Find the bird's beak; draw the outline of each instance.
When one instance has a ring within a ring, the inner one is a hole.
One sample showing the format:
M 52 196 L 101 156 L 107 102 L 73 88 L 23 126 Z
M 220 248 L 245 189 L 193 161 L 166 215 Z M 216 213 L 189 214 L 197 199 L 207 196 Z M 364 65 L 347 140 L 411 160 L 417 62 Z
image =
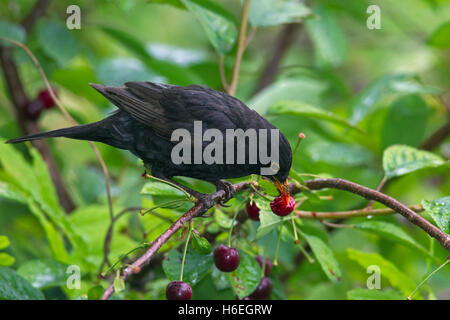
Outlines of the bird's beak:
M 280 192 L 282 198 L 286 204 L 288 204 L 290 199 L 290 195 L 288 187 L 288 180 L 286 179 L 287 180 L 283 183 L 282 183 L 275 177 L 274 176 L 275 183 L 277 188 Z

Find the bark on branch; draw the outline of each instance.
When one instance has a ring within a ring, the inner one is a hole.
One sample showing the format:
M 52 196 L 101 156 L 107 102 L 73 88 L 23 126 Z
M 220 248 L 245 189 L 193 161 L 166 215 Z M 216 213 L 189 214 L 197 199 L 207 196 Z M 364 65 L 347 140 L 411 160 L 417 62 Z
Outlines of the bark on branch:
M 332 179 L 321 179 L 309 180 L 305 182 L 306 186 L 312 190 L 317 190 L 329 188 L 344 190 L 361 196 L 367 199 L 379 202 L 396 212 L 401 214 L 411 222 L 421 228 L 441 243 L 443 247 L 450 251 L 450 236 L 445 233 L 430 223 L 408 207 L 394 199 L 380 192 L 343 179 Z M 205 202 L 198 202 L 188 211 L 184 214 L 162 234 L 153 242 L 149 249 L 130 266 L 124 269 L 121 278 L 125 280 L 137 270 L 141 270 L 142 266 L 148 264 L 152 258 L 165 242 L 166 242 L 179 230 L 187 223 L 194 218 L 202 214 L 212 207 L 215 201 L 223 197 L 225 192 L 219 191 L 210 196 L 209 202 L 213 204 L 206 207 Z M 112 283 L 104 292 L 101 298 L 103 301 L 108 299 L 114 294 L 114 287 Z M 250 183 L 241 183 L 234 185 L 234 194 L 250 187 Z M 292 194 L 301 192 L 301 189 L 292 183 L 289 187 Z M 369 209 L 368 215 L 372 213 Z

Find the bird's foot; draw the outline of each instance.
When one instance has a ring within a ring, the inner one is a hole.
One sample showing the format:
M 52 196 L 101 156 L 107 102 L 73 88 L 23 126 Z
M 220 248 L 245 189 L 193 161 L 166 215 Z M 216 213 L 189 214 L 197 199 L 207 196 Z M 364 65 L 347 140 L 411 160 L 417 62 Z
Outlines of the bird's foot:
M 224 191 L 224 195 L 218 202 L 221 206 L 225 206 L 226 207 L 225 203 L 229 201 L 234 195 L 234 189 L 233 184 L 227 181 L 223 180 L 217 180 L 219 181 L 214 181 L 213 183 L 216 187 L 217 192 L 218 191 Z
M 196 193 L 194 196 L 197 202 L 203 203 L 204 207 L 204 208 L 208 209 L 214 206 L 215 205 L 215 201 L 214 199 L 210 194 Z

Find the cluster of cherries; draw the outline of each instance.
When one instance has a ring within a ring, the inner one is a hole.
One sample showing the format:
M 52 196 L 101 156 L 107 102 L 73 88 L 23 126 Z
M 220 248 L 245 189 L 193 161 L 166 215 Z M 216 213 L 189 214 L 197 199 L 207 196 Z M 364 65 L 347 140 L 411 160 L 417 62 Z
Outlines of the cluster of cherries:
M 26 119 L 33 121 L 36 121 L 39 117 L 42 111 L 53 108 L 56 105 L 50 94 L 49 90 L 41 90 L 38 94 L 35 100 L 31 101 L 27 103 L 23 106 L 23 113 Z
M 238 249 L 221 244 L 214 249 L 214 259 L 215 265 L 221 272 L 231 272 L 237 269 L 240 263 L 240 257 Z M 270 260 L 265 259 L 261 256 L 254 257 L 264 271 L 264 275 L 255 291 L 242 300 L 259 300 L 268 299 L 272 290 L 272 282 L 269 276 L 272 269 L 272 264 Z M 166 296 L 168 300 L 189 300 L 192 296 L 192 288 L 188 283 L 181 281 L 174 281 L 169 283 L 166 289 Z M 286 197 L 278 196 L 270 204 L 272 211 L 279 216 L 286 216 L 294 210 L 295 202 L 294 198 L 290 196 L 287 200 Z M 260 210 L 257 206 L 255 202 L 249 201 L 246 205 L 247 214 L 250 219 L 255 221 L 259 221 L 259 214 Z

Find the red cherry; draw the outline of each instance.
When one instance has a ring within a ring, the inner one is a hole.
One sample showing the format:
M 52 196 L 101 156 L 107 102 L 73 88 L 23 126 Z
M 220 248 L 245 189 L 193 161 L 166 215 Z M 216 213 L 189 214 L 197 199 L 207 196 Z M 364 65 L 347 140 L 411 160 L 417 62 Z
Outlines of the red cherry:
M 272 283 L 271 279 L 267 277 L 263 277 L 260 282 L 258 286 L 255 290 L 249 297 L 252 299 L 257 300 L 261 300 L 268 299 L 272 290 Z
M 255 258 L 258 263 L 262 269 L 263 267 L 263 261 L 265 261 L 265 265 L 264 274 L 266 277 L 270 275 L 272 268 L 272 261 L 271 263 L 270 259 L 266 258 L 265 259 L 261 256 L 256 256 Z
M 51 96 L 49 91 L 44 89 L 38 93 L 38 98 L 44 105 L 46 109 L 49 109 L 51 108 L 56 104 Z
M 223 245 L 219 245 L 214 251 L 214 261 L 216 266 L 220 271 L 225 272 L 231 272 L 237 269 L 240 263 L 240 256 L 238 251 L 234 248 Z
M 252 201 L 248 201 L 246 205 L 246 209 L 248 216 L 251 220 L 257 221 L 261 220 L 259 218 L 259 214 L 260 210 L 257 206 L 255 202 Z
M 39 100 L 33 100 L 35 101 L 28 102 L 23 108 L 23 113 L 26 119 L 34 121 L 36 121 L 45 107 L 43 103 Z
M 286 203 L 285 199 L 281 196 L 279 196 L 274 199 L 270 204 L 272 210 L 276 215 L 281 216 L 285 216 L 292 212 L 294 209 L 295 204 L 295 200 L 294 198 L 290 196 L 288 202 Z
M 166 288 L 166 298 L 169 300 L 190 300 L 192 296 L 192 290 L 191 286 L 187 283 L 182 281 L 173 281 L 168 284 Z

